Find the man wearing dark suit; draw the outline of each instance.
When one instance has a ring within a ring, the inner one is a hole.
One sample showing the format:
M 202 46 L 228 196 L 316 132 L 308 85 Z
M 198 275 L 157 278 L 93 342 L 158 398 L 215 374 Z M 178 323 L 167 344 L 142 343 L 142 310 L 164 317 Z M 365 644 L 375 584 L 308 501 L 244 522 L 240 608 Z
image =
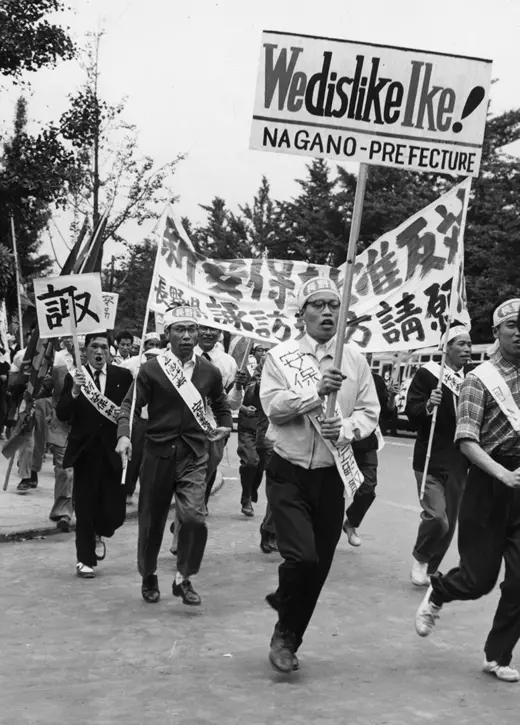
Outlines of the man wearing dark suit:
M 62 468 L 72 467 L 74 472 L 73 496 L 76 516 L 77 575 L 83 578 L 92 578 L 97 561 L 104 558 L 104 544 L 100 537 L 111 537 L 124 522 L 126 507 L 125 487 L 121 485 L 122 468 L 120 458 L 115 451 L 117 440 L 117 424 L 104 413 L 109 410 L 110 402 L 119 407 L 133 381 L 130 371 L 107 363 L 109 352 L 109 341 L 106 333 L 94 333 L 85 337 L 86 375 L 81 368 L 76 370 L 73 377 L 68 373 L 55 411 L 59 420 L 69 422 L 71 426 Z M 91 378 L 99 392 L 95 392 L 96 406 L 87 396 L 85 386 L 87 382 L 86 374 Z M 96 554 L 96 540 L 102 545 L 102 555 Z
M 179 307 L 165 312 L 164 327 L 171 343 L 171 352 L 143 364 L 136 379 L 136 401 L 134 421 L 139 418 L 143 405 L 149 405 L 143 457 L 140 473 L 140 489 L 138 507 L 138 568 L 142 578 L 142 597 L 149 603 L 159 602 L 160 594 L 156 572 L 158 556 L 171 501 L 174 494 L 178 522 L 177 571 L 171 591 L 187 605 L 201 604 L 200 596 L 193 589 L 190 578 L 199 571 L 207 539 L 205 496 L 209 443 L 226 438 L 231 433 L 232 421 L 230 406 L 223 388 L 221 372 L 211 363 L 193 352 L 197 343 L 199 312 L 192 307 Z M 125 461 L 131 453 L 130 430 L 130 415 L 133 391 L 129 391 L 121 407 L 119 418 L 117 450 Z M 203 410 L 208 399 L 218 427 L 207 434 L 185 400 L 187 388 L 194 395 Z M 180 387 L 177 389 L 165 370 L 175 366 Z
M 424 493 L 420 503 L 422 509 L 421 520 L 413 553 L 413 563 L 411 571 L 411 581 L 417 586 L 429 586 L 431 575 L 436 573 L 450 545 L 456 525 L 462 495 L 467 475 L 468 461 L 454 442 L 458 394 L 443 381 L 441 388 L 435 365 L 428 364 L 417 371 L 411 383 L 407 397 L 406 414 L 417 431 L 413 460 L 413 467 L 419 493 L 421 488 L 430 433 L 433 410 L 438 407 L 437 417 Z M 463 367 L 471 360 L 471 340 L 468 329 L 458 324 L 449 329 L 446 362 L 446 370 L 460 387 L 464 378 Z

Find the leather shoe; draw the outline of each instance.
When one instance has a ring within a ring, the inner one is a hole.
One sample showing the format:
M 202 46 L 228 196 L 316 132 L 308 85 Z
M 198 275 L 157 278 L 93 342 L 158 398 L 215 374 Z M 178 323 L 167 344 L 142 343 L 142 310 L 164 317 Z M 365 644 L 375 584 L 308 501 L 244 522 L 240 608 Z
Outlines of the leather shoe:
M 246 499 L 242 504 L 241 508 L 241 512 L 247 517 L 253 517 L 254 515 L 254 510 L 251 501 L 251 499 Z
M 182 598 L 183 603 L 187 605 L 196 606 L 201 604 L 201 597 L 195 592 L 191 583 L 187 578 L 178 584 L 174 581 L 172 585 L 172 592 L 174 596 Z
M 143 599 L 148 603 L 155 603 L 159 602 L 160 597 L 160 593 L 158 585 L 158 578 L 156 574 L 152 574 L 145 577 L 143 577 L 141 590 Z
M 265 597 L 266 602 L 276 611 L 279 611 L 280 606 L 280 602 L 279 595 L 277 591 L 270 593 Z
M 298 668 L 295 665 L 295 635 L 285 629 L 284 631 L 278 622 L 275 627 L 270 646 L 269 657 L 272 666 L 278 671 L 284 673 L 289 673 Z
M 62 517 L 56 522 L 56 526 L 59 531 L 63 533 L 70 532 L 71 528 L 70 521 L 67 517 Z
M 96 535 L 95 553 L 97 561 L 103 561 L 106 556 L 106 546 L 102 536 Z

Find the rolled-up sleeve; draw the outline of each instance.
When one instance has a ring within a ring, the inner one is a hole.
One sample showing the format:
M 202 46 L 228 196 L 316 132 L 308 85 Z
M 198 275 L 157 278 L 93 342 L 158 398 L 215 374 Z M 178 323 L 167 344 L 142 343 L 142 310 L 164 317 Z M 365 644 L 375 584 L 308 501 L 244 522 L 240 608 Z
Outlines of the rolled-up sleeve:
M 260 397 L 263 409 L 271 422 L 277 425 L 282 425 L 303 414 L 322 406 L 323 401 L 318 394 L 316 386 L 313 382 L 306 388 L 289 388 L 286 379 L 270 355 L 268 353 L 262 372 L 260 388 Z
M 461 387 L 457 412 L 457 422 L 455 436 L 455 442 L 459 442 L 465 440 L 470 440 L 480 442 L 481 429 L 484 417 L 485 405 L 485 388 L 482 382 L 477 378 L 470 374 L 464 381 Z

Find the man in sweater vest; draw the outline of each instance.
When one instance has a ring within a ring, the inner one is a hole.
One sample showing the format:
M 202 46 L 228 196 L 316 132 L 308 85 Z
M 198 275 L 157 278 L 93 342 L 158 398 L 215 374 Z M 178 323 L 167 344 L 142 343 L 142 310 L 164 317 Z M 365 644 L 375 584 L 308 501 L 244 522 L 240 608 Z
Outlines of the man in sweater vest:
M 174 495 L 178 522 L 177 572 L 172 587 L 173 594 L 189 605 L 199 605 L 202 599 L 193 589 L 190 578 L 199 571 L 207 539 L 205 495 L 209 445 L 211 441 L 223 440 L 229 436 L 232 426 L 231 410 L 223 388 L 221 372 L 205 358 L 193 354 L 197 342 L 200 313 L 194 308 L 185 306 L 166 311 L 164 318 L 164 327 L 172 348 L 167 354 L 158 356 L 142 366 L 136 379 L 136 402 L 134 420 L 139 418 L 143 406 L 148 405 L 148 419 L 140 478 L 140 489 L 138 507 L 138 568 L 142 578 L 142 596 L 148 603 L 157 603 L 160 597 L 157 573 L 157 562 L 170 505 Z M 119 419 L 117 451 L 125 462 L 131 455 L 130 422 L 133 388 L 122 403 Z M 206 417 L 206 398 L 210 402 L 217 424 L 215 429 Z
M 450 545 L 456 525 L 460 503 L 467 475 L 468 462 L 454 441 L 459 390 L 464 379 L 464 366 L 471 361 L 471 339 L 467 328 L 459 324 L 452 326 L 447 333 L 448 337 L 447 353 L 442 385 L 439 381 L 440 367 L 436 362 L 429 362 L 417 371 L 411 383 L 407 397 L 406 414 L 418 431 L 414 449 L 413 466 L 418 490 L 420 494 L 430 433 L 433 410 L 437 407 L 438 411 L 424 493 L 420 501 L 422 509 L 421 520 L 413 552 L 411 579 L 416 586 L 427 586 L 430 582 L 430 575 L 436 573 Z

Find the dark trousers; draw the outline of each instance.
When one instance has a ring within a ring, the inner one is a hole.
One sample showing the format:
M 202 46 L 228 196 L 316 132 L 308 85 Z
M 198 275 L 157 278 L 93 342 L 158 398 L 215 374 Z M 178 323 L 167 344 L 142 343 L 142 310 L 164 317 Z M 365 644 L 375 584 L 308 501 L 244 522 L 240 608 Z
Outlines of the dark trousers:
M 437 572 L 453 538 L 467 475 L 466 465 L 453 467 L 449 474 L 427 475 L 426 479 L 424 496 L 420 502 L 422 508 L 421 519 L 413 552 L 413 556 L 417 561 L 428 564 L 428 574 L 433 574 Z M 419 495 L 421 489 L 423 472 L 414 471 Z
M 513 650 L 520 637 L 520 490 L 507 487 L 475 466 L 471 466 L 460 509 L 459 520 L 458 545 L 460 557 L 459 566 L 451 570 L 445 575 L 436 575 L 431 578 L 433 588 L 432 601 L 438 605 L 457 600 L 474 600 L 490 592 L 496 584 L 503 558 L 505 565 L 505 573 L 501 588 L 501 595 L 492 626 L 484 647 L 487 660 L 506 666 L 511 662 Z M 520 460 L 510 461 L 501 460 L 502 465 L 512 470 L 520 466 Z
M 147 423 L 147 419 L 138 419 L 134 424 L 132 428 L 131 442 L 132 446 L 132 457 L 128 464 L 126 471 L 125 486 L 125 492 L 126 496 L 131 496 L 134 494 L 139 476 L 143 456 L 144 442 Z
M 344 486 L 335 466 L 308 470 L 295 465 L 273 452 L 267 468 L 267 495 L 273 516 L 280 553 L 284 560 L 279 569 L 279 582 L 278 593 L 280 601 L 279 620 L 281 627 L 296 634 L 296 646 L 299 647 L 314 610 L 322 588 L 328 575 L 336 547 L 341 535 L 344 512 Z
M 98 447 L 91 447 L 83 452 L 73 466 L 73 499 L 76 518 L 76 539 L 77 561 L 93 568 L 97 563 L 95 552 L 95 537 L 98 535 L 109 538 L 124 523 L 126 512 L 125 488 L 121 484 L 122 468 L 117 468 L 112 460 L 108 460 L 106 453 Z
M 178 525 L 177 570 L 186 578 L 196 574 L 200 568 L 207 540 L 205 496 L 208 453 L 196 457 L 191 449 L 180 440 L 177 446 L 159 447 L 147 441 L 145 445 L 140 476 L 140 488 L 138 506 L 138 571 L 144 577 L 156 572 L 158 557 L 171 502 L 174 495 Z
M 242 492 L 241 497 L 241 503 L 244 504 L 249 499 L 255 504 L 258 500 L 258 491 L 261 484 L 264 472 L 271 452 L 271 448 L 261 447 L 257 447 L 257 431 L 239 430 L 237 451 L 240 461 L 239 472 Z
M 355 528 L 359 527 L 369 509 L 376 497 L 375 489 L 377 485 L 377 473 L 378 461 L 377 450 L 361 451 L 354 450 L 354 456 L 360 470 L 364 477 L 364 481 L 356 492 L 353 499 L 346 512 L 346 517 L 351 525 Z

